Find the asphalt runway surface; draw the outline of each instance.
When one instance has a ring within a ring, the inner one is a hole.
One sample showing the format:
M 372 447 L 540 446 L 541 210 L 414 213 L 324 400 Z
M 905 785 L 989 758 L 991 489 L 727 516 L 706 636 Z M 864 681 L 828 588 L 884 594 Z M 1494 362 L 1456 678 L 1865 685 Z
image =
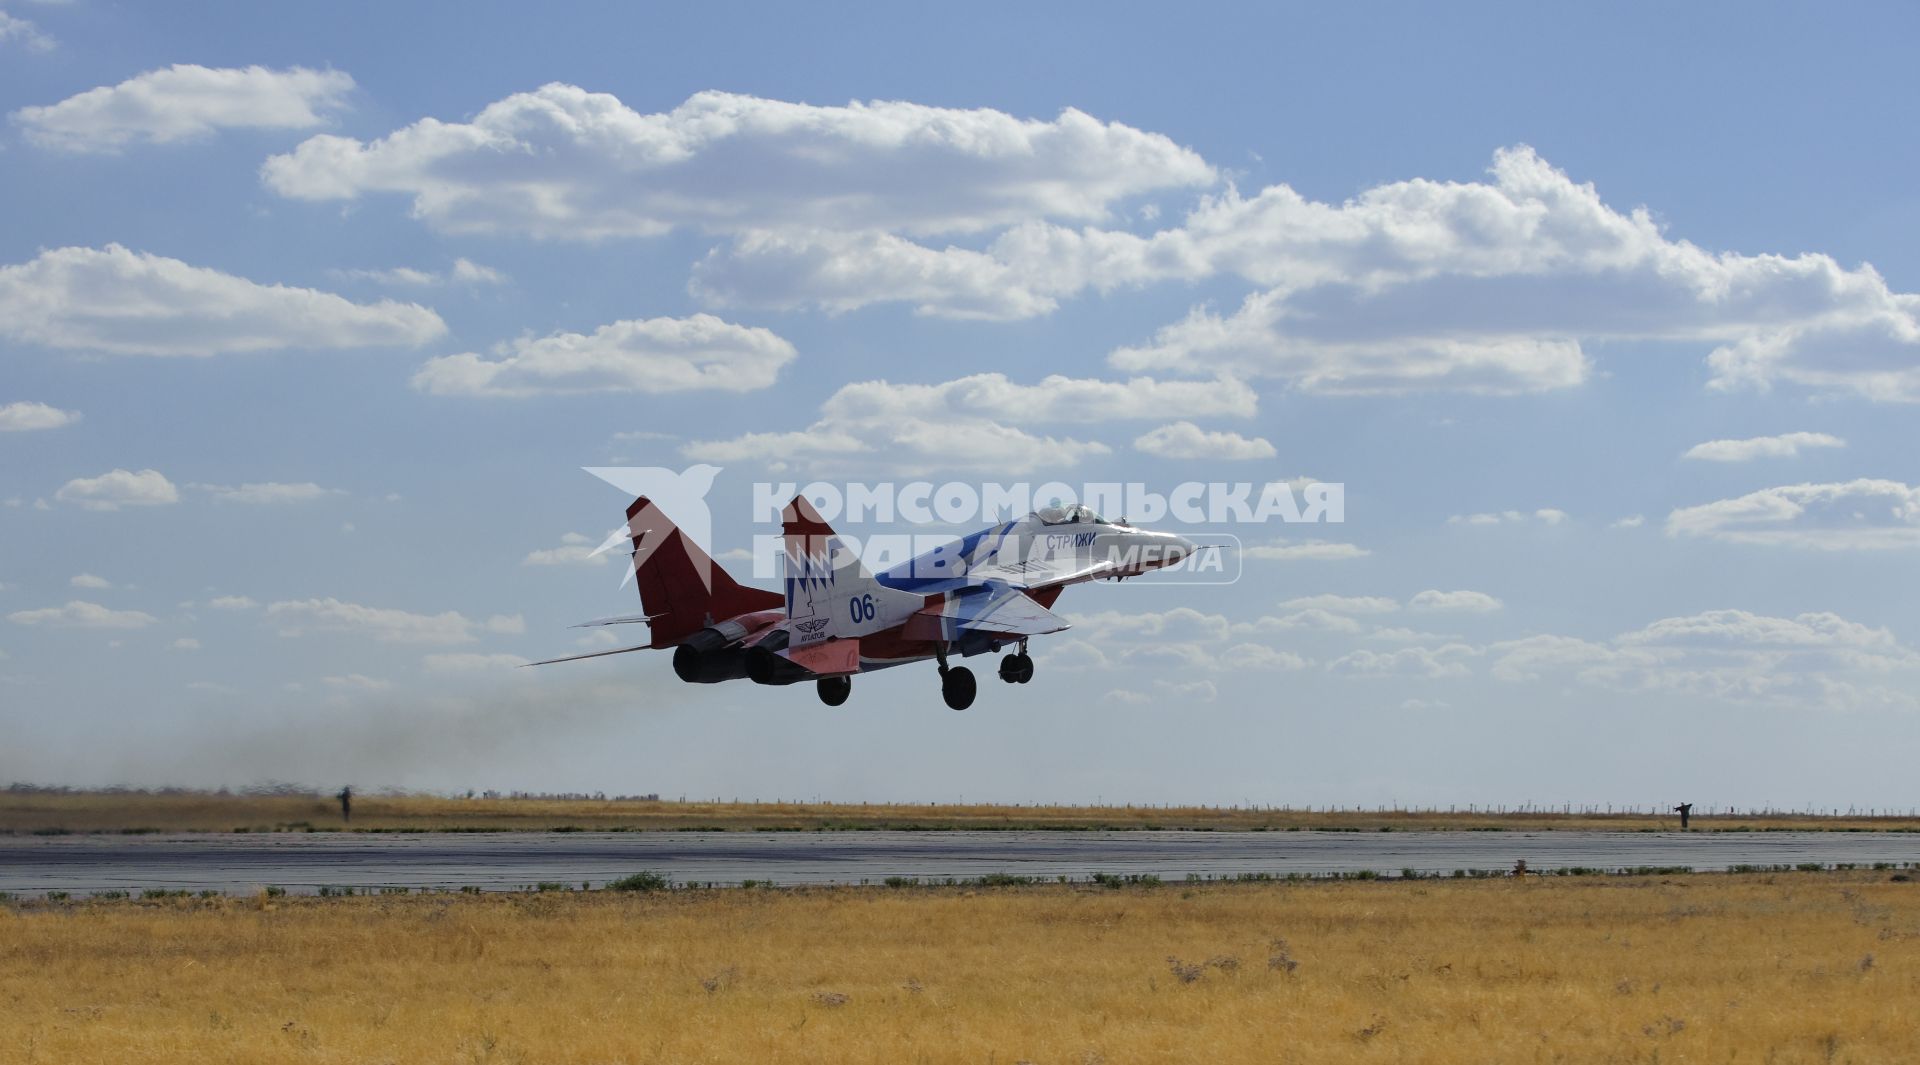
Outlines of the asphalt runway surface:
M 1369 870 L 1391 877 L 1404 869 L 1446 874 L 1458 869 L 1506 870 L 1523 858 L 1531 869 L 1673 867 L 1710 871 L 1737 865 L 1920 863 L 1920 833 L 1234 832 L 865 831 L 768 833 L 317 833 L 0 837 L 0 891 L 28 895 L 58 890 L 78 894 L 152 889 L 245 892 L 271 885 L 302 893 L 325 887 L 517 890 L 545 882 L 595 885 L 642 870 L 683 882 L 733 884 L 749 879 L 785 885 L 879 883 L 892 876 L 939 880 L 1001 874 L 1084 879 L 1095 873 L 1162 877 L 1354 873 Z

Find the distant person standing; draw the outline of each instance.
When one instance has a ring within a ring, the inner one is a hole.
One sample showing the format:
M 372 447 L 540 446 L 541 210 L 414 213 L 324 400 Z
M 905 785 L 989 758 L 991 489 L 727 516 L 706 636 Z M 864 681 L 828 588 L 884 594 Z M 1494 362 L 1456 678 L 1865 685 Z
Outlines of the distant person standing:
M 1682 803 L 1673 808 L 1680 816 L 1681 827 L 1683 831 L 1688 830 L 1690 815 L 1693 804 L 1689 803 Z
M 352 790 L 350 785 L 342 788 L 337 797 L 340 805 L 343 822 L 351 823 Z

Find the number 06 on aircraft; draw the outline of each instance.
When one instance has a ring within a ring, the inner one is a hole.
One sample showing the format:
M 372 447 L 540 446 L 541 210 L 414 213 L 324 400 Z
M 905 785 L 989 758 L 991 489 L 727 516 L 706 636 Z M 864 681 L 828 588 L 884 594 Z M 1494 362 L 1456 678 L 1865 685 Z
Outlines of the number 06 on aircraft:
M 739 584 L 645 496 L 626 509 L 634 572 L 644 613 L 585 622 L 583 627 L 639 623 L 651 629 L 648 643 L 533 663 L 539 665 L 653 649 L 672 650 L 673 670 L 686 683 L 744 680 L 773 686 L 813 681 L 822 702 L 836 706 L 848 700 L 855 674 L 927 660 L 937 662 L 944 702 L 957 711 L 972 705 L 977 686 L 972 670 L 951 660 L 1011 649 L 999 662 L 998 675 L 1007 683 L 1028 683 L 1034 674 L 1028 639 L 1069 628 L 1051 609 L 1065 586 L 1098 579 L 1122 579 L 1180 563 L 1199 549 L 1176 534 L 1140 529 L 1077 505 L 1046 507 L 1021 519 L 984 528 L 879 574 L 873 574 L 802 495 L 783 508 L 783 593 Z

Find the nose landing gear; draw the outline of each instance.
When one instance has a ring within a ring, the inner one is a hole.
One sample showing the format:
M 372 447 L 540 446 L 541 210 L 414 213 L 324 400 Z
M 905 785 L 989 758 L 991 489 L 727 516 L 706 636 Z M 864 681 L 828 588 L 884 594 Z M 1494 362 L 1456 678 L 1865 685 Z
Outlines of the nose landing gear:
M 846 702 L 850 695 L 852 678 L 848 676 L 821 677 L 817 682 L 817 692 L 822 702 L 829 706 L 839 706 Z

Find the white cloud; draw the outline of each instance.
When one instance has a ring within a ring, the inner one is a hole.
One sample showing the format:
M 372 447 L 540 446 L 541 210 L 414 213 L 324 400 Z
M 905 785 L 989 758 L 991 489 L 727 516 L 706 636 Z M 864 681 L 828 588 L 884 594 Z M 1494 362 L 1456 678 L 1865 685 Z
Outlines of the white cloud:
M 601 565 L 615 557 L 607 552 L 596 553 L 597 543 L 581 534 L 571 532 L 564 535 L 558 547 L 532 550 L 522 559 L 522 565 L 544 566 L 578 564 Z M 742 552 L 750 561 L 751 553 Z M 723 554 L 721 561 L 727 560 Z
M 1660 620 L 1617 638 L 1619 643 L 1631 645 L 1733 645 L 1788 648 L 1843 647 L 1880 652 L 1899 651 L 1899 643 L 1889 630 L 1851 622 L 1829 612 L 1803 613 L 1791 619 L 1765 616 L 1734 608 Z
M 44 251 L 28 263 L 0 267 L 0 338 L 57 348 L 129 355 L 196 356 L 293 348 L 345 348 L 375 346 L 417 346 L 441 336 L 447 329 L 437 314 L 419 305 L 385 301 L 360 305 L 328 292 L 278 285 L 264 285 L 215 270 L 111 244 L 101 249 L 70 247 Z
M 196 651 L 201 649 L 202 645 L 198 639 L 190 637 L 182 637 L 176 639 L 171 645 L 174 650 L 185 651 Z
M 1139 451 L 1168 458 L 1185 459 L 1248 460 L 1274 457 L 1278 453 L 1269 441 L 1258 437 L 1248 438 L 1232 432 L 1203 430 L 1191 422 L 1181 421 L 1162 426 L 1135 439 L 1134 446 Z
M 310 129 L 326 123 L 325 113 L 343 108 L 354 79 L 342 72 L 292 68 L 281 72 L 260 67 L 214 69 L 196 65 L 176 65 L 140 74 L 114 86 L 94 88 L 48 106 L 24 107 L 10 116 L 34 143 L 57 150 L 82 152 L 113 151 L 134 142 L 163 143 L 204 138 L 221 129 Z
M 640 114 L 611 96 L 551 83 L 487 106 L 467 124 L 426 119 L 369 143 L 323 134 L 264 164 L 263 181 L 281 195 L 320 202 L 383 192 L 412 196 L 414 217 L 451 232 L 511 232 L 570 239 L 657 235 L 682 226 L 723 231 L 796 227 L 929 233 L 971 231 L 1042 217 L 1098 221 L 1117 199 L 1159 189 L 1210 184 L 1216 174 L 1200 157 L 1165 138 L 1068 110 L 1051 122 L 1024 120 L 991 110 L 953 110 L 895 101 L 819 107 L 716 92 L 700 92 L 669 113 Z
M 156 618 L 141 611 L 115 610 L 87 601 L 70 601 L 63 606 L 13 612 L 8 615 L 9 621 L 24 625 L 47 625 L 57 627 L 102 629 L 127 629 L 140 628 L 156 622 Z
M 1241 557 L 1249 559 L 1288 561 L 1339 560 L 1365 557 L 1371 554 L 1369 550 L 1353 544 L 1315 540 L 1302 541 L 1276 541 L 1270 544 L 1245 546 L 1240 550 Z
M 212 608 L 224 610 L 249 610 L 258 606 L 257 602 L 247 596 L 225 595 L 212 598 L 208 601 L 207 605 Z
M 1064 467 L 1111 450 L 1100 442 L 1030 435 L 1019 426 L 1079 424 L 1191 414 L 1198 416 L 1249 416 L 1257 409 L 1253 390 L 1238 381 L 1160 381 L 1146 376 L 1120 381 L 1049 376 L 1032 385 L 1017 384 L 1000 373 L 983 373 L 933 385 L 860 382 L 844 386 L 822 403 L 819 419 L 805 431 L 750 433 L 727 440 L 697 441 L 681 447 L 684 456 L 714 463 L 761 461 L 813 466 L 823 462 L 885 462 L 894 470 L 981 468 L 1021 473 L 1040 468 Z
M 413 378 L 414 388 L 437 395 L 512 396 L 598 392 L 674 393 L 693 390 L 748 391 L 772 386 L 780 369 L 795 358 L 794 346 L 767 329 L 734 325 L 711 315 L 697 314 L 690 317 L 619 321 L 601 327 L 591 334 L 557 333 L 541 338 L 524 337 L 505 346 L 496 360 L 468 352 L 429 360 Z
M 512 635 L 524 634 L 526 630 L 525 622 L 522 615 L 493 615 L 486 620 L 485 627 L 488 633 Z
M 64 427 L 80 420 L 80 413 L 62 410 L 39 402 L 20 401 L 0 406 L 0 432 L 45 430 Z
M 1102 697 L 1105 701 L 1133 705 L 1170 704 L 1176 705 L 1194 702 L 1214 702 L 1218 696 L 1218 687 L 1210 680 L 1199 680 L 1190 682 L 1178 683 L 1163 679 L 1156 679 L 1149 690 L 1133 689 L 1112 689 Z
M 4 46 L 11 42 L 18 42 L 29 50 L 43 52 L 52 50 L 55 46 L 55 40 L 43 32 L 31 21 L 13 16 L 4 11 L 0 11 L 0 46 Z
M 1697 444 L 1684 453 L 1683 458 L 1721 462 L 1744 462 L 1759 458 L 1785 458 L 1798 457 L 1802 449 L 1821 448 L 1841 448 L 1845 446 L 1845 440 L 1829 434 L 1816 432 L 1793 432 L 1778 435 L 1741 439 L 1720 439 Z
M 330 598 L 274 602 L 267 607 L 268 616 L 278 619 L 284 635 L 300 635 L 308 631 L 363 634 L 383 642 L 406 644 L 448 645 L 474 642 L 478 628 L 491 628 L 454 611 L 425 615 L 394 609 L 371 607 Z
M 1645 516 L 1638 514 L 1624 517 L 1610 523 L 1609 528 L 1622 529 L 1639 528 L 1645 524 Z
M 99 590 L 109 589 L 113 587 L 110 581 L 90 573 L 81 573 L 72 577 L 69 582 L 70 586 L 76 588 Z
M 1509 510 L 1498 512 L 1486 512 L 1450 516 L 1447 523 L 1451 525 L 1482 526 L 1536 522 L 1548 525 L 1558 525 L 1571 519 L 1569 514 L 1556 508 L 1542 508 L 1532 511 Z
M 1488 182 L 1442 182 L 1417 179 L 1378 185 L 1341 204 L 1313 202 L 1281 184 L 1244 198 L 1236 189 L 1204 200 L 1179 225 L 1145 236 L 1024 219 L 982 249 L 923 247 L 865 224 L 742 236 L 701 263 L 694 277 L 695 294 L 720 302 L 772 306 L 816 304 L 840 311 L 879 301 L 910 301 L 924 312 L 1009 318 L 1046 313 L 1075 292 L 1231 275 L 1261 286 L 1229 314 L 1199 308 L 1141 345 L 1118 348 L 1110 357 L 1118 369 L 1277 378 L 1309 392 L 1388 393 L 1441 389 L 1502 395 L 1577 387 L 1592 376 L 1585 341 L 1656 339 L 1719 345 L 1707 357 L 1716 387 L 1765 386 L 1777 381 L 1893 399 L 1920 399 L 1920 297 L 1894 293 L 1870 267 L 1845 270 L 1829 257 L 1715 253 L 1665 235 L 1644 208 L 1624 213 L 1608 206 L 1591 185 L 1576 184 L 1523 146 L 1496 153 Z
M 1805 613 L 1792 618 L 1771 617 L 1740 610 L 1715 610 L 1689 616 L 1665 618 L 1604 643 L 1564 636 L 1538 635 L 1490 646 L 1494 679 L 1517 683 L 1569 678 L 1579 683 L 1622 692 L 1675 694 L 1687 698 L 1811 708 L 1849 709 L 1858 707 L 1920 709 L 1911 691 L 1916 671 L 1920 671 L 1920 653 L 1901 645 L 1889 630 L 1852 622 L 1831 613 Z M 1901 677 L 1901 684 L 1884 683 L 1889 676 Z
M 122 469 L 115 469 L 96 477 L 70 480 L 57 491 L 54 498 L 61 502 L 76 504 L 90 510 L 111 511 L 125 506 L 169 505 L 179 502 L 178 489 L 163 475 L 156 470 L 146 469 L 135 472 Z
M 1282 616 L 1261 618 L 1259 623 L 1263 629 L 1305 629 L 1354 634 L 1364 631 L 1365 625 L 1347 614 L 1316 608 L 1310 608 Z
M 1332 593 L 1290 599 L 1278 604 L 1282 609 L 1295 610 L 1319 610 L 1347 614 L 1373 614 L 1393 612 L 1399 610 L 1399 603 L 1392 598 L 1373 596 L 1346 596 Z
M 481 285 L 500 285 L 509 283 L 511 279 L 502 272 L 464 258 L 456 258 L 450 269 L 445 272 L 408 267 L 380 269 L 359 268 L 330 270 L 328 274 L 343 280 L 368 282 L 390 286 L 435 287 L 450 284 Z
M 1409 647 L 1383 653 L 1366 649 L 1353 651 L 1328 663 L 1328 672 L 1349 676 L 1410 676 L 1434 679 L 1463 677 L 1470 674 L 1469 661 L 1481 653 L 1478 649 L 1462 644 L 1450 644 L 1438 647 Z
M 1767 488 L 1738 497 L 1673 510 L 1665 523 L 1669 535 L 1699 537 L 1731 543 L 1797 547 L 1825 550 L 1872 550 L 1920 547 L 1920 488 L 1889 480 L 1857 479 L 1849 482 L 1795 485 Z
M 218 501 L 254 504 L 276 504 L 310 502 L 331 495 L 343 494 L 338 490 L 326 489 L 312 482 L 290 483 L 265 482 L 261 483 L 247 483 L 235 486 L 195 484 L 190 487 L 205 491 Z
M 1415 595 L 1408 601 L 1408 609 L 1417 611 L 1440 612 L 1486 613 L 1500 610 L 1503 605 L 1497 598 L 1482 592 L 1467 590 L 1448 591 L 1426 590 Z
M 528 660 L 515 655 L 500 653 L 493 654 L 477 653 L 451 652 L 429 654 L 423 657 L 423 664 L 426 669 L 437 672 L 479 672 L 512 669 L 526 664 Z

